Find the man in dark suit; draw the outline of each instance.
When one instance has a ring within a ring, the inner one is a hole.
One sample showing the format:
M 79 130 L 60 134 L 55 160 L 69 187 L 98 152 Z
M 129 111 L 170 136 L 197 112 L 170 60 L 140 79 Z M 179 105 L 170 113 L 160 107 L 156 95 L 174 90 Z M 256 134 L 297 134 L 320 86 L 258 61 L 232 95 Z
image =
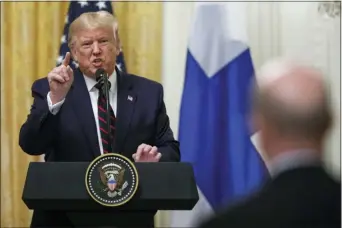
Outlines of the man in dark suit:
M 91 161 L 98 156 L 109 151 L 112 143 L 113 151 L 122 154 L 136 162 L 143 162 L 180 161 L 179 143 L 175 140 L 169 125 L 169 121 L 163 99 L 163 89 L 160 84 L 142 77 L 124 73 L 115 67 L 116 57 L 120 51 L 117 20 L 107 12 L 84 13 L 70 25 L 68 44 L 72 53 L 67 53 L 62 64 L 51 71 L 46 78 L 35 81 L 32 86 L 33 104 L 26 121 L 20 129 L 19 143 L 24 152 L 31 155 L 40 155 L 45 154 L 45 161 L 65 161 L 69 162 L 78 161 Z M 112 142 L 108 142 L 104 136 L 107 132 L 105 127 L 102 127 L 106 119 L 102 96 L 103 92 L 95 78 L 95 73 L 100 67 L 108 73 L 110 85 L 109 98 L 112 117 Z M 53 212 L 35 211 L 32 220 L 31 227 L 68 227 L 73 226 L 63 212 Z M 138 221 L 140 226 L 153 226 L 153 214 L 144 221 Z M 74 73 L 69 65 L 71 57 L 78 63 L 79 67 Z
M 290 228 L 305 227 L 319 227 L 324 228 L 341 226 L 341 185 L 325 171 L 322 164 L 323 146 L 324 137 L 331 124 L 331 113 L 329 105 L 328 92 L 324 85 L 324 79 L 320 72 L 310 67 L 293 63 L 289 61 L 275 61 L 266 65 L 261 69 L 258 80 L 258 88 L 255 93 L 255 110 L 254 122 L 260 131 L 260 143 L 266 158 L 271 177 L 267 184 L 257 193 L 241 201 L 235 203 L 202 224 L 201 228 L 227 227 L 231 228 L 254 227 Z

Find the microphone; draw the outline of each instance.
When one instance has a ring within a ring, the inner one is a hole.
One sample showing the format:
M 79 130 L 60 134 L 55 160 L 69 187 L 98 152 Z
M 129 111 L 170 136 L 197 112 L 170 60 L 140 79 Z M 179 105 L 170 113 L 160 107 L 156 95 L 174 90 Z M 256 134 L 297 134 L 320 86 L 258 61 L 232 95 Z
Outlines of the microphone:
M 96 80 L 101 87 L 101 89 L 105 89 L 103 88 L 104 86 L 106 75 L 106 73 L 104 69 L 100 68 L 95 72 L 95 74 Z
M 106 115 L 107 129 L 108 135 L 107 142 L 110 144 L 108 153 L 109 152 L 113 152 L 113 143 L 110 137 L 111 135 L 111 130 L 110 125 L 111 127 L 110 110 L 109 91 L 110 87 L 110 83 L 108 79 L 108 75 L 104 69 L 100 68 L 95 72 L 96 80 L 101 86 L 102 91 L 104 92 L 106 104 Z

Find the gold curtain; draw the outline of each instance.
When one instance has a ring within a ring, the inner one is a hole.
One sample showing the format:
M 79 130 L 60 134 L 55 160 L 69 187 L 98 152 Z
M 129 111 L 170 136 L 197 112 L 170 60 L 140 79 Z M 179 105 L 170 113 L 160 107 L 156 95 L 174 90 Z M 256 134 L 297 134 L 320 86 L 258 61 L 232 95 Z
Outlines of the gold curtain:
M 161 82 L 161 70 L 162 28 L 162 2 L 116 2 L 113 4 L 119 23 L 120 39 L 121 39 L 126 62 L 130 73 L 137 74 Z
M 18 138 L 20 126 L 25 120 L 32 102 L 30 89 L 34 80 L 45 76 L 54 67 L 60 44 L 60 40 L 63 30 L 64 22 L 69 2 L 1 2 L 1 128 L 1 227 L 28 227 L 31 219 L 31 213 L 21 199 L 23 187 L 25 181 L 27 168 L 30 161 L 39 161 L 39 157 L 29 156 L 23 153 L 18 145 Z M 162 3 L 158 2 L 151 3 L 139 2 L 117 2 L 113 3 L 119 22 L 121 39 L 128 71 L 161 82 L 161 51 Z

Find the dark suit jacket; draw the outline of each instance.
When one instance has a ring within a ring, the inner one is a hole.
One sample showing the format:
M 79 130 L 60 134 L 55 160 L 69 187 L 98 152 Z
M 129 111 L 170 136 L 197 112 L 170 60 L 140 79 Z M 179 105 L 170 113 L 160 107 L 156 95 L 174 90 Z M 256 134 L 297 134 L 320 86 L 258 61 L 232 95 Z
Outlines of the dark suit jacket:
M 341 185 L 329 177 L 322 167 L 308 167 L 306 168 L 298 168 L 284 172 L 271 181 L 257 194 L 221 212 L 216 216 L 200 226 L 202 228 L 226 227 L 233 228 L 250 228 L 254 227 L 291 228 L 306 227 L 314 228 L 319 227 L 323 228 L 336 227 L 340 227 L 341 223 L 341 210 L 340 206 L 341 200 Z
M 100 148 L 98 142 L 95 119 L 92 109 L 89 93 L 87 89 L 83 75 L 78 69 L 74 74 L 74 81 L 58 114 L 54 115 L 49 112 L 47 100 L 47 95 L 49 91 L 49 86 L 46 78 L 40 79 L 34 82 L 32 86 L 32 95 L 34 99 L 31 109 L 26 121 L 20 129 L 19 144 L 25 153 L 32 155 L 38 155 L 45 154 L 45 161 L 91 161 L 96 157 L 100 155 Z M 169 125 L 169 121 L 163 99 L 163 90 L 162 85 L 158 83 L 145 78 L 121 72 L 117 70 L 118 95 L 117 101 L 116 130 L 114 146 L 114 151 L 122 154 L 132 160 L 132 154 L 136 152 L 138 146 L 143 143 L 158 147 L 159 152 L 162 154 L 161 161 L 172 161 L 176 162 L 180 161 L 179 143 L 174 138 L 173 133 Z M 37 216 L 33 215 L 33 223 Z M 44 215 L 46 219 L 52 215 Z M 129 100 L 128 96 L 132 97 L 133 101 Z M 64 220 L 57 216 L 60 221 Z M 49 221 L 55 220 L 52 217 Z

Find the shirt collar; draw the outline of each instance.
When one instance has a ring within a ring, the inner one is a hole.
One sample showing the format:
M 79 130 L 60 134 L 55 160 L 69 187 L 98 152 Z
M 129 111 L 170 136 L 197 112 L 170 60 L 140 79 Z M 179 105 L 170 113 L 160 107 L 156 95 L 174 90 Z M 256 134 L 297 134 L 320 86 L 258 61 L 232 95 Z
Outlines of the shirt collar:
M 276 176 L 281 173 L 289 170 L 301 167 L 306 167 L 314 165 L 320 164 L 320 158 L 315 154 L 318 154 L 309 149 L 299 149 L 297 150 L 296 150 L 285 152 L 275 157 L 275 158 L 271 160 L 269 164 L 268 169 L 270 173 L 273 177 Z
M 93 77 L 89 77 L 83 74 L 88 91 L 89 92 L 94 88 L 97 83 L 97 82 Z M 115 69 L 112 74 L 109 77 L 109 81 L 111 84 L 111 86 L 110 91 L 114 91 L 115 87 L 116 89 L 116 85 L 117 77 Z

